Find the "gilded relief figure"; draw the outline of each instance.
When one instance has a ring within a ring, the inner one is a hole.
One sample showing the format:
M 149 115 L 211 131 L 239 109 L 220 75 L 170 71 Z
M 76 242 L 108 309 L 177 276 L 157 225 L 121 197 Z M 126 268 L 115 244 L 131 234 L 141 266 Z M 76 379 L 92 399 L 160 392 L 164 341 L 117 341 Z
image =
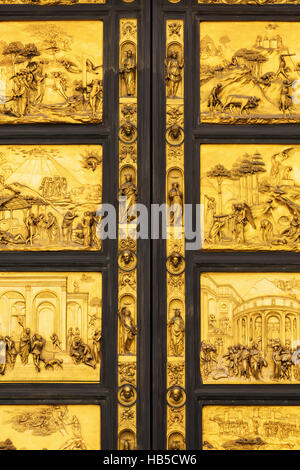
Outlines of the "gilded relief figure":
M 170 98 L 176 98 L 178 93 L 179 86 L 183 78 L 183 74 L 182 70 L 184 66 L 184 60 L 180 60 L 179 53 L 176 49 L 171 49 L 165 63 L 166 68 L 166 72 L 167 96 Z
M 95 145 L 75 145 L 11 146 L 1 145 L 0 150 L 0 250 L 28 251 L 91 250 L 101 250 L 101 242 L 97 232 L 99 220 L 97 211 L 102 199 L 102 147 Z
M 133 174 L 125 174 L 123 182 L 121 184 L 119 193 L 121 210 L 120 217 L 120 223 L 125 224 L 128 222 L 132 222 L 135 218 L 134 209 L 137 203 L 137 188 L 133 178 Z
M 264 145 L 257 146 L 251 145 L 202 145 L 201 150 L 201 179 L 200 186 L 202 207 L 203 239 L 202 249 L 207 250 L 271 250 L 299 251 L 300 245 L 300 212 L 298 182 L 299 169 L 298 164 L 300 146 Z
M 83 273 L 14 273 L 10 274 L 0 273 L 0 345 L 1 357 L 0 382 L 100 382 L 101 345 L 102 341 L 101 298 L 101 275 L 97 273 L 92 273 L 88 276 Z
M 136 92 L 136 74 L 137 66 L 136 61 L 133 50 L 129 48 L 127 49 L 121 65 L 120 71 L 120 75 L 123 82 L 125 86 L 126 96 L 135 96 Z
M 175 356 L 181 356 L 184 350 L 185 330 L 185 326 L 180 309 L 174 309 L 174 316 L 170 320 L 168 326 L 170 333 L 170 346 L 171 354 Z
M 298 123 L 300 119 L 300 109 L 298 93 L 298 86 L 300 74 L 300 67 L 299 63 L 300 53 L 297 36 L 299 34 L 298 23 L 294 23 L 292 29 L 290 23 L 242 22 L 201 22 L 200 27 L 200 120 L 204 123 L 231 124 L 269 124 Z
M 169 197 L 169 206 L 173 209 L 170 214 L 170 224 L 173 225 L 182 226 L 183 212 L 183 205 L 184 203 L 183 198 L 183 194 L 181 190 L 180 185 L 179 183 L 173 183 L 172 181 L 172 185 L 168 195 Z
M 300 450 L 299 406 L 232 406 L 205 406 L 203 409 L 203 450 L 209 451 L 220 450 L 224 451 L 247 450 Z
M 203 384 L 253 384 L 298 383 L 300 379 L 300 320 L 299 311 L 300 277 L 296 275 L 283 274 L 225 273 L 214 273 L 201 275 L 201 338 L 200 365 Z
M 95 123 L 102 123 L 103 103 L 103 21 L 77 21 L 33 22 L 1 22 L 2 35 L 5 39 L 0 46 L 0 72 L 1 84 L 0 95 L 1 99 L 0 118 L 0 124 L 68 123 L 77 124 Z
M 121 354 L 133 354 L 133 345 L 138 332 L 136 325 L 132 316 L 132 313 L 130 309 L 126 307 L 123 307 L 119 315 L 120 324 L 121 342 Z
M 0 450 L 100 450 L 101 435 L 100 434 L 100 407 L 91 405 L 57 405 L 53 406 L 29 405 L 25 406 L 21 405 L 6 405 L 0 407 Z M 2 436 L 9 436 L 9 437 L 2 440 Z

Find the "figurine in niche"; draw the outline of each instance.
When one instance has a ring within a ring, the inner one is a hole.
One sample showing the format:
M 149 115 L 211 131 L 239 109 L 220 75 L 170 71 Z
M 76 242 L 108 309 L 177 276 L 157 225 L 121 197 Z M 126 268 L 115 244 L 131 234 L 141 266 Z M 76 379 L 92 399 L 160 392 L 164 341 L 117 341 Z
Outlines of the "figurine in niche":
M 123 307 L 119 315 L 120 320 L 121 338 L 121 349 L 122 353 L 127 354 L 132 354 L 132 348 L 135 338 L 137 335 L 137 328 L 132 317 L 132 313 L 127 307 Z
M 170 348 L 172 353 L 176 356 L 182 356 L 184 349 L 184 342 L 185 328 L 184 321 L 181 315 L 181 309 L 174 309 L 174 315 L 171 319 L 168 325 L 169 330 L 170 334 Z
M 184 66 L 184 60 L 180 61 L 178 56 L 178 52 L 172 50 L 166 60 L 166 74 L 167 90 L 167 94 L 169 98 L 176 98 L 178 92 L 179 86 L 182 81 L 182 70 Z
M 120 73 L 123 84 L 124 83 L 127 96 L 135 96 L 136 84 L 136 74 L 137 66 L 133 51 L 129 49 L 126 53 L 125 57 L 121 65 Z
M 135 436 L 133 432 L 129 430 L 127 430 L 120 433 L 119 440 L 120 446 L 119 444 L 120 450 L 130 451 L 128 450 L 134 450 L 136 446 L 135 443 Z
M 125 204 L 122 203 L 122 206 L 124 206 L 121 211 L 120 220 L 124 223 L 133 221 L 136 218 L 131 214 L 129 214 L 130 209 L 136 205 L 137 199 L 137 188 L 133 181 L 133 178 L 131 174 L 125 175 L 125 180 L 120 189 L 120 198 L 126 198 Z
M 179 183 L 172 183 L 172 186 L 169 192 L 169 203 L 172 208 L 174 208 L 170 215 L 170 222 L 171 224 L 180 225 L 182 226 L 183 209 L 183 193 L 181 192 Z

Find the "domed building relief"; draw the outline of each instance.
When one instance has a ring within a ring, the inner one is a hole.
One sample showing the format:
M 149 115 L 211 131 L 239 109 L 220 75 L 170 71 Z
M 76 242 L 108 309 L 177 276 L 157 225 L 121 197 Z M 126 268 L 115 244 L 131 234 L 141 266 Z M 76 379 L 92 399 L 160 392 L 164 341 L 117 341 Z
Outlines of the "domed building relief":
M 270 383 L 299 381 L 300 377 L 298 364 L 300 356 L 300 297 L 300 276 L 284 274 L 241 273 L 237 274 L 228 273 L 204 274 L 201 279 L 201 345 L 200 360 L 203 383 L 248 383 L 265 382 Z

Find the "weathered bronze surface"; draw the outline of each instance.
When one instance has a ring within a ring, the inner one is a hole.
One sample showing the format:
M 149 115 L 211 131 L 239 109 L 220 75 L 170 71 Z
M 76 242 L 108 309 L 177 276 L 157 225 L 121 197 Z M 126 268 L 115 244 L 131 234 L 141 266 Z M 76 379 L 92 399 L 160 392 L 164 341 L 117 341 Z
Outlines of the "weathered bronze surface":
M 300 123 L 299 84 L 300 71 L 299 58 L 300 52 L 298 39 L 300 30 L 299 23 L 280 22 L 276 23 L 258 22 L 201 22 L 200 27 L 200 118 L 202 123 L 236 124 L 267 124 Z
M 211 273 L 201 275 L 201 342 L 200 363 L 202 379 L 205 384 L 253 384 L 300 383 L 300 320 L 299 309 L 300 275 L 285 273 Z
M 101 430 L 100 411 L 100 407 L 91 405 L 58 405 L 52 406 L 42 405 L 0 405 L 0 450 L 81 450 L 100 450 L 100 434 Z
M 2 273 L 0 275 L 0 382 L 73 382 L 100 382 L 101 343 L 102 339 L 102 281 L 101 274 L 95 273 Z
M 203 450 L 300 450 L 300 429 L 299 424 L 300 408 L 296 406 L 205 406 L 203 409 Z
M 101 250 L 101 241 L 97 233 L 99 219 L 96 213 L 102 200 L 102 145 L 44 145 L 40 146 L 24 145 L 0 145 L 0 250 L 29 251 L 87 250 Z
M 200 186 L 202 210 L 203 244 L 202 248 L 206 250 L 254 250 L 274 250 L 299 251 L 300 245 L 300 205 L 298 204 L 300 175 L 299 158 L 300 147 L 296 145 L 205 145 L 201 146 L 200 164 L 201 168 L 201 181 Z
M 74 123 L 81 124 L 102 122 L 103 94 L 103 21 L 39 21 L 7 22 L 1 21 L 0 32 L 3 39 L 0 46 L 0 95 L 1 99 L 0 116 L 0 124 L 59 123 Z

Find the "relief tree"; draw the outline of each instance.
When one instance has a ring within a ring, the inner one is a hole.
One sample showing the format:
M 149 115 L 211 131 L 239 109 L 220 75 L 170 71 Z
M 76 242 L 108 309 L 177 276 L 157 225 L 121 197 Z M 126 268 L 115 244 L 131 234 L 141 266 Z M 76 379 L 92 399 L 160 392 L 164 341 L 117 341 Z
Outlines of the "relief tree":
M 266 172 L 265 164 L 260 153 L 256 152 L 252 157 L 252 158 L 251 162 L 254 174 L 256 178 L 256 203 L 259 204 L 259 175 Z
M 19 54 L 23 57 L 29 62 L 35 57 L 40 56 L 41 54 L 38 50 L 36 45 L 34 43 L 30 43 L 25 45 L 21 53 Z
M 209 179 L 210 178 L 216 179 L 218 186 L 219 211 L 221 215 L 223 210 L 222 197 L 222 185 L 225 179 L 231 179 L 231 172 L 222 165 L 218 164 L 211 170 L 210 170 L 207 175 Z
M 23 53 L 24 47 L 22 43 L 18 41 L 15 41 L 10 43 L 6 46 L 2 52 L 3 57 L 4 56 L 10 56 L 14 74 L 16 73 L 15 66 L 17 62 L 17 59 L 21 57 L 19 56 Z
M 251 159 L 251 157 L 247 154 L 245 154 L 241 162 L 240 168 L 239 170 L 241 174 L 244 179 L 245 200 L 248 204 L 252 204 L 253 182 L 252 183 L 253 169 Z

